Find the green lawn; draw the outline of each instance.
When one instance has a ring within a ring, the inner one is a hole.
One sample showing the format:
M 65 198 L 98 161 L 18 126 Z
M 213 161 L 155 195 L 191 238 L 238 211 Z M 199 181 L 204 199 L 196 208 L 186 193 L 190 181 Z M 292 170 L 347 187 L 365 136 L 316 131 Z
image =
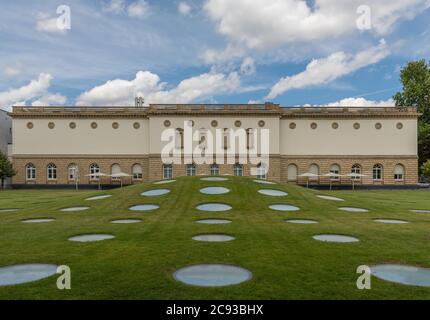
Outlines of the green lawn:
M 145 184 L 108 191 L 59 191 L 45 190 L 0 192 L 0 209 L 23 208 L 19 212 L 0 213 L 0 266 L 28 263 L 50 263 L 70 266 L 72 273 L 72 290 L 61 291 L 56 288 L 56 276 L 32 283 L 15 286 L 0 287 L 0 299 L 410 299 L 430 299 L 430 288 L 399 285 L 372 278 L 372 290 L 361 291 L 356 288 L 356 266 L 391 262 L 430 267 L 430 214 L 410 213 L 408 209 L 430 209 L 430 193 L 423 191 L 359 191 L 319 192 L 289 185 L 260 185 L 247 178 L 231 178 L 225 182 L 204 182 L 197 178 L 179 178 L 175 183 L 163 185 Z M 254 274 L 251 280 L 240 285 L 211 289 L 188 286 L 174 280 L 172 274 L 178 268 L 199 263 L 218 263 L 235 264 L 250 270 Z M 311 236 L 322 233 L 332 233 L 352 235 L 360 239 L 359 243 L 346 244 L 324 243 L 313 240 Z M 116 239 L 93 243 L 79 243 L 67 241 L 68 237 L 87 233 L 106 233 L 115 235 Z M 208 243 L 191 240 L 192 236 L 201 233 L 224 233 L 233 235 L 238 239 L 225 243 Z M 196 205 L 206 202 L 223 202 L 231 205 L 234 209 L 225 213 L 203 213 L 196 210 Z M 229 194 L 220 196 L 199 194 L 199 189 L 206 186 L 223 186 L 232 190 Z M 159 204 L 161 208 L 150 213 L 138 213 L 127 210 L 130 206 L 145 203 Z M 262 188 L 272 188 L 288 191 L 289 197 L 279 198 L 260 195 L 256 191 Z M 297 212 L 279 212 L 268 209 L 268 204 L 287 203 L 302 208 Z M 194 222 L 202 218 L 227 218 L 234 222 L 229 225 L 204 225 Z M 170 194 L 159 197 L 141 197 L 140 192 L 158 188 L 172 189 Z M 285 223 L 286 218 L 307 218 L 319 220 L 320 224 L 304 225 Z M 412 222 L 404 225 L 391 225 L 372 222 L 376 218 L 394 218 Z M 141 218 L 144 222 L 128 225 L 116 225 L 109 222 L 118 218 Z M 369 213 L 349 213 L 336 210 L 340 206 L 355 206 L 370 209 Z M 55 222 L 39 224 L 23 224 L 21 219 L 55 217 Z M 61 208 L 81 205 L 91 206 L 90 211 L 62 213 Z M 345 202 L 334 202 L 317 198 L 315 194 L 324 194 L 344 198 Z M 112 198 L 96 201 L 84 201 L 88 196 L 110 194 Z

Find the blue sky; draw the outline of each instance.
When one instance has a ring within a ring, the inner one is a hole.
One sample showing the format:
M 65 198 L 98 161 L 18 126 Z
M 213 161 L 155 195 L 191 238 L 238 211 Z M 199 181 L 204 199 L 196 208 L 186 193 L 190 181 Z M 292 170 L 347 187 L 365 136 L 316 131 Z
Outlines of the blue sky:
M 292 0 L 211 0 L 157 1 L 147 0 L 61 1 L 47 0 L 41 1 L 17 0 L 0 2 L 0 107 L 7 109 L 12 105 L 131 105 L 135 95 L 143 95 L 148 103 L 255 103 L 270 101 L 284 105 L 385 105 L 393 103 L 389 100 L 400 87 L 399 71 L 409 60 L 428 59 L 430 51 L 430 0 L 376 0 L 370 1 L 316 0 L 312 1 Z M 67 5 L 71 11 L 71 30 L 59 30 L 55 22 L 59 16 L 56 12 L 59 5 Z M 369 23 L 364 30 L 357 27 L 357 19 Z M 356 10 L 367 3 L 366 16 Z

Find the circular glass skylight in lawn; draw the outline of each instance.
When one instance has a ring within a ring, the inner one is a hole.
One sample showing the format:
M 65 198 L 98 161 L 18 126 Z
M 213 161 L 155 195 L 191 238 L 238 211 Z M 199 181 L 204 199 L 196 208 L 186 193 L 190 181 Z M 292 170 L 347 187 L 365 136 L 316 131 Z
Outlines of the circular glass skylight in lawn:
M 68 239 L 69 241 L 80 242 L 95 242 L 99 241 L 108 240 L 115 238 L 113 235 L 105 234 L 89 234 L 85 235 L 81 235 L 72 237 Z
M 55 219 L 49 218 L 41 218 L 37 219 L 30 219 L 22 220 L 23 223 L 45 223 L 55 221 Z
M 151 190 L 141 193 L 142 196 L 150 197 L 153 196 L 161 196 L 167 194 L 171 192 L 169 189 L 153 189 L 155 190 Z
M 264 180 L 253 180 L 254 182 L 262 184 L 272 185 L 276 184 L 276 183 Z
M 111 223 L 114 224 L 130 224 L 139 223 L 143 220 L 139 219 L 121 219 L 117 220 L 112 220 Z
M 211 195 L 217 195 L 226 194 L 230 192 L 230 190 L 226 188 L 222 187 L 208 187 L 200 189 L 200 192 L 204 194 Z
M 357 212 L 355 213 L 364 212 L 368 212 L 369 210 L 361 208 L 349 207 L 341 207 L 337 209 L 340 209 L 338 210 L 349 212 Z
M 270 205 L 269 208 L 273 210 L 280 211 L 299 211 L 300 209 L 298 207 L 286 204 L 273 204 L 275 205 Z
M 164 181 L 160 181 L 153 183 L 158 185 L 163 184 L 167 184 L 176 182 L 176 180 L 162 180 Z
M 19 209 L 0 209 L 0 213 L 15 212 L 21 210 Z
M 373 221 L 381 223 L 396 224 L 406 224 L 410 223 L 408 221 L 393 219 L 376 219 Z
M 430 269 L 411 266 L 386 264 L 382 265 L 371 266 L 371 274 L 377 278 L 391 282 L 407 285 L 416 286 L 426 287 L 430 287 Z
M 318 195 L 317 196 L 318 198 L 326 200 L 335 201 L 337 201 L 341 202 L 346 200 L 339 198 L 330 196 Z
M 226 204 L 218 203 L 205 203 L 207 204 L 202 204 L 197 206 L 197 209 L 201 211 L 217 212 L 222 211 L 228 211 L 232 209 L 232 207 Z
M 47 278 L 55 274 L 57 270 L 57 266 L 50 264 L 25 264 L 21 265 L 17 265 L 4 267 L 0 267 L 0 286 L 16 285 L 31 282 L 37 281 L 42 279 Z
M 289 223 L 300 224 L 318 224 L 319 222 L 314 220 L 302 219 L 291 219 L 287 220 L 284 220 Z
M 430 213 L 430 210 L 424 210 L 418 209 L 420 210 L 410 210 L 411 212 L 418 213 Z
M 233 222 L 231 220 L 221 219 L 202 219 L 204 220 L 200 220 L 196 221 L 197 223 L 204 224 L 229 224 Z
M 141 205 L 136 205 L 129 208 L 129 210 L 134 211 L 151 211 L 155 210 L 159 208 L 159 205 L 149 204 L 145 204 Z
M 215 177 L 205 177 L 207 178 L 202 178 L 199 180 L 206 181 L 219 182 L 223 181 L 227 181 L 228 179 L 229 178 Z
M 84 211 L 90 209 L 90 207 L 86 207 L 82 206 L 83 207 L 73 207 L 61 209 L 61 211 L 66 212 L 73 212 Z
M 101 196 L 96 196 L 85 199 L 88 201 L 91 201 L 100 200 L 112 197 L 112 195 L 99 195 Z
M 355 238 L 356 237 L 342 235 L 330 234 L 320 234 L 322 235 L 317 235 L 313 236 L 314 239 L 320 241 L 326 242 L 345 243 L 359 242 L 359 239 Z
M 259 192 L 259 193 L 264 195 L 278 197 L 286 196 L 289 194 L 285 192 L 280 190 L 268 189 L 262 189 L 257 191 Z
M 220 287 L 239 284 L 249 280 L 252 278 L 252 273 L 249 271 L 243 268 L 230 265 L 214 264 L 201 264 L 187 267 L 180 269 L 174 273 L 174 278 L 179 281 L 186 284 L 203 287 Z
M 202 235 L 197 235 L 192 238 L 193 240 L 207 242 L 226 242 L 230 241 L 235 240 L 235 237 L 227 235 L 219 234 L 200 234 Z

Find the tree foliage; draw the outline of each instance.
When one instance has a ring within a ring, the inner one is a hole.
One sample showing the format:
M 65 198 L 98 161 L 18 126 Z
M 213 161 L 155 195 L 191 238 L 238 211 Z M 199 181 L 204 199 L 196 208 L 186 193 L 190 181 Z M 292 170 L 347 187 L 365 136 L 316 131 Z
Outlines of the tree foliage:
M 5 178 L 9 178 L 12 177 L 17 174 L 16 173 L 11 162 L 9 160 L 5 154 L 0 151 L 0 175 L 1 187 L 3 190 Z
M 427 65 L 425 59 L 408 63 L 408 65 L 401 70 L 400 78 L 403 85 L 403 90 L 395 94 L 394 99 L 397 107 L 408 106 L 415 106 L 422 115 L 419 120 L 418 138 L 419 162 L 422 164 L 430 159 L 430 63 Z

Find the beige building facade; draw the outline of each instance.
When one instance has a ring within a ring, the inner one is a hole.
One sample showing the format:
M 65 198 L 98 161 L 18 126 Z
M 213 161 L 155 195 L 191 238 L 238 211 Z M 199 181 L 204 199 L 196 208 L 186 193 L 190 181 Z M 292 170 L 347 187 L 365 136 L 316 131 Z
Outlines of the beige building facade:
M 286 108 L 268 103 L 260 105 L 153 105 L 147 107 L 99 107 L 95 108 L 75 107 L 14 107 L 10 114 L 13 120 L 13 134 L 12 155 L 17 174 L 12 181 L 15 186 L 37 185 L 64 185 L 119 184 L 119 177 L 100 176 L 99 172 L 108 175 L 124 173 L 131 177 L 122 178 L 124 183 L 137 183 L 167 179 L 189 175 L 251 175 L 251 169 L 259 166 L 257 158 L 266 149 L 269 159 L 268 170 L 257 170 L 258 177 L 281 182 L 305 184 L 309 179 L 300 175 L 314 173 L 308 183 L 317 185 L 338 184 L 351 184 L 353 178 L 355 184 L 382 186 L 416 185 L 418 180 L 417 135 L 417 120 L 419 116 L 415 108 L 351 108 L 347 107 L 301 108 L 292 107 Z M 233 130 L 243 129 L 246 133 L 246 150 L 255 150 L 255 155 L 246 163 L 227 163 L 222 162 L 200 164 L 182 163 L 173 164 L 163 163 L 161 155 L 167 143 L 161 139 L 166 130 L 173 129 L 178 135 L 180 143 L 175 147 L 184 153 L 184 126 L 190 124 L 199 137 L 191 147 L 207 142 L 201 136 L 216 135 L 219 130 L 223 131 L 223 140 Z M 254 134 L 260 138 L 267 131 L 270 139 L 264 143 L 260 140 L 253 140 Z M 350 177 L 351 172 L 358 176 Z

